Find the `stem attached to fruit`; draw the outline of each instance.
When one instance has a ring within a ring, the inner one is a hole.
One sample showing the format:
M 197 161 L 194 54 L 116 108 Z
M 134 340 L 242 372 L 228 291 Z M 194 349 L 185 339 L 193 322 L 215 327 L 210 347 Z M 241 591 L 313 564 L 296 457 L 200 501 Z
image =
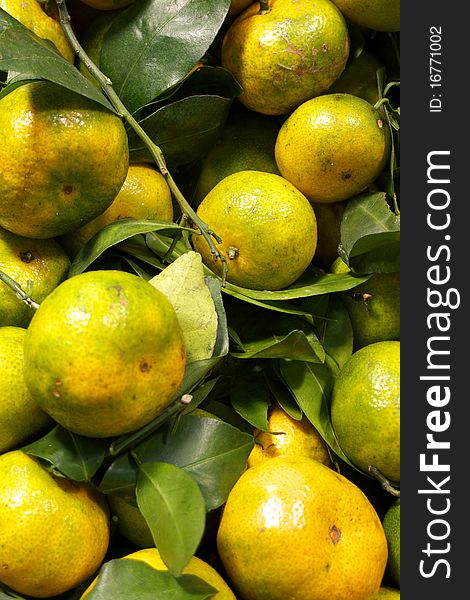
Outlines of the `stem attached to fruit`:
M 10 277 L 7 274 L 0 270 L 0 280 L 8 286 L 15 294 L 19 299 L 32 309 L 36 310 L 39 308 L 39 304 L 34 301 L 21 287 L 19 284 L 18 284 Z
M 210 229 L 206 223 L 201 220 L 182 194 L 168 170 L 162 151 L 152 140 L 125 106 L 112 86 L 112 82 L 90 59 L 78 41 L 71 26 L 71 20 L 64 0 L 56 0 L 62 28 L 72 48 L 91 74 L 98 82 L 102 90 L 120 117 L 124 119 L 146 146 L 160 171 L 165 178 L 175 199 L 178 203 L 184 215 L 199 229 L 200 233 L 205 239 L 210 248 L 215 260 L 220 259 L 225 273 L 226 269 L 226 258 L 216 247 L 213 240 L 220 244 L 222 240 L 215 232 Z
M 260 9 L 259 14 L 265 14 L 267 13 L 271 10 L 269 6 L 269 0 L 260 0 Z
M 373 466 L 369 466 L 368 471 L 372 477 L 379 481 L 383 489 L 394 496 L 400 497 L 400 491 L 393 487 L 390 482 L 377 468 Z

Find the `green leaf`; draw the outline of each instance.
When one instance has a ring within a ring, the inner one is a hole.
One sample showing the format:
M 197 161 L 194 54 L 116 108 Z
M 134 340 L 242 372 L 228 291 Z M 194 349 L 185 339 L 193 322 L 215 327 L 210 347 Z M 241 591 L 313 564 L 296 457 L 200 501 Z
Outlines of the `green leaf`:
M 362 194 L 348 201 L 341 221 L 341 235 L 340 254 L 350 268 L 358 273 L 389 272 L 399 271 L 400 229 L 400 217 L 391 211 L 386 200 L 386 196 L 384 192 Z
M 330 417 L 329 405 L 331 394 L 335 379 L 335 374 L 330 360 L 323 364 L 318 364 L 295 361 L 283 361 L 280 365 L 280 372 L 287 386 L 291 391 L 303 412 L 329 446 L 339 457 L 352 466 L 350 462 L 341 450 L 333 430 Z
M 208 95 L 195 95 L 174 102 L 160 108 L 139 122 L 140 125 L 156 145 L 160 147 L 165 157 L 167 164 L 171 167 L 187 164 L 201 157 L 208 152 L 219 139 L 228 116 L 232 100 L 220 96 Z M 150 161 L 149 151 L 142 141 L 133 131 L 129 131 L 129 139 L 130 161 L 135 162 Z
M 258 290 L 253 290 L 239 287 L 228 282 L 226 286 L 228 292 L 234 291 L 238 292 L 238 297 L 266 301 L 280 301 L 292 300 L 334 292 L 344 291 L 352 288 L 367 280 L 369 276 L 361 277 L 354 276 L 350 273 L 334 274 L 321 272 L 306 275 L 304 281 L 293 285 L 283 290 L 274 291 Z
M 146 520 L 163 561 L 173 575 L 179 575 L 194 554 L 201 540 L 205 526 L 205 506 L 202 494 L 195 480 L 184 471 L 175 465 L 161 462 L 141 463 L 136 489 L 137 504 Z
M 116 458 L 107 469 L 98 487 L 99 491 L 106 494 L 116 494 L 128 499 L 135 499 L 135 487 L 137 482 L 138 468 L 135 462 L 128 453 Z
M 137 460 L 142 463 L 167 462 L 179 467 L 188 473 L 198 484 L 204 498 L 206 512 L 221 506 L 225 502 L 229 492 L 245 468 L 248 456 L 253 446 L 253 437 L 221 420 L 191 413 L 178 418 L 175 428 L 170 422 L 166 424 L 135 448 L 133 452 Z
M 315 320 L 315 330 L 322 345 L 325 350 L 336 362 L 340 368 L 351 355 L 353 351 L 353 331 L 348 311 L 336 294 L 329 294 L 324 296 L 311 299 L 306 299 L 301 306 L 306 309 L 310 305 L 314 313 L 320 317 Z M 323 309 L 320 309 L 318 301 L 312 306 L 311 300 L 321 300 L 323 304 Z
M 61 56 L 52 43 L 39 37 L 11 16 L 4 10 L 0 8 L 0 71 L 14 71 L 22 76 L 26 76 L 30 79 L 43 79 L 57 84 L 86 97 L 100 104 L 110 110 L 115 110 L 101 91 L 81 74 L 78 69 Z M 2 90 L 0 98 L 13 90 L 16 84 L 12 84 L 12 88 L 7 87 Z
M 113 82 L 113 86 L 121 99 L 130 111 L 134 112 L 173 86 L 186 76 L 210 46 L 223 22 L 229 6 L 229 0 L 175 0 L 171 2 L 164 0 L 139 0 L 117 16 L 104 38 L 101 54 L 100 67 Z
M 219 96 L 231 99 L 240 96 L 243 91 L 243 89 L 230 71 L 220 66 L 211 66 L 203 65 L 191 73 L 182 83 L 178 88 L 177 92 L 172 96 L 172 101 L 190 96 L 201 95 Z
M 290 392 L 282 382 L 270 377 L 268 380 L 268 385 L 272 395 L 280 406 L 289 416 L 295 420 L 301 420 L 303 416 L 303 413 Z
M 231 313 L 231 323 L 240 338 L 238 342 L 242 351 L 230 353 L 236 358 L 284 358 L 317 362 L 324 362 L 325 352 L 314 331 L 313 326 L 304 319 L 290 315 L 283 315 L 273 320 L 271 313 L 265 310 L 250 309 L 246 304 L 242 304 L 238 311 Z
M 71 277 L 81 273 L 86 269 L 109 248 L 138 234 L 166 230 L 186 229 L 174 223 L 164 221 L 152 220 L 138 220 L 130 218 L 124 218 L 110 223 L 93 236 L 78 253 L 71 265 L 68 276 Z
M 183 336 L 186 350 L 187 363 L 207 359 L 213 357 L 218 328 L 218 318 L 211 293 L 205 281 L 201 255 L 195 252 L 191 251 L 178 258 L 160 273 L 151 279 L 149 283 L 164 294 L 171 302 L 176 312 Z
M 43 437 L 30 444 L 22 447 L 22 451 L 39 458 L 50 464 L 55 472 L 75 481 L 90 481 L 103 462 L 109 445 L 109 439 L 90 438 L 78 435 L 60 426 L 56 426 Z
M 206 600 L 214 597 L 217 590 L 195 575 L 185 574 L 175 578 L 169 571 L 157 570 L 141 560 L 128 559 L 124 557 L 106 562 L 99 571 L 99 576 L 96 584 L 87 595 L 87 600 L 156 600 Z
M 255 427 L 263 431 L 267 431 L 268 427 L 267 418 L 267 413 L 271 402 L 269 390 L 267 383 L 262 371 L 258 371 L 244 376 L 239 377 L 232 386 L 230 394 L 231 404 L 238 414 Z

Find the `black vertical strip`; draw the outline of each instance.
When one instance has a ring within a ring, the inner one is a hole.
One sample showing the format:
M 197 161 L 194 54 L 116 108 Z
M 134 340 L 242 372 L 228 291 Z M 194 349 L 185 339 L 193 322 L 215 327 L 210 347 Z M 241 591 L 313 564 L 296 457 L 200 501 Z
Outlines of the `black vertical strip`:
M 464 281 L 468 268 L 469 225 L 470 203 L 466 173 L 470 174 L 468 143 L 469 130 L 467 115 L 466 83 L 468 70 L 469 8 L 465 2 L 457 4 L 431 0 L 425 3 L 401 3 L 401 209 L 402 213 L 401 272 L 402 429 L 401 534 L 401 593 L 404 600 L 422 598 L 429 600 L 465 596 L 467 567 L 469 533 L 467 480 L 468 430 L 466 376 L 470 353 L 466 343 L 470 329 Z

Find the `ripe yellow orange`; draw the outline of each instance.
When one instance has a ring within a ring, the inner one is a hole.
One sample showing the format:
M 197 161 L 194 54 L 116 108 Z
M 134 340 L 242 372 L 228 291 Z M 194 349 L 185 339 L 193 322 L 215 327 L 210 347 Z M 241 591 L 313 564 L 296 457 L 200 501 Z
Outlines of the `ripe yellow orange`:
M 284 288 L 298 279 L 311 262 L 316 248 L 317 232 L 315 214 L 308 200 L 291 184 L 279 175 L 256 171 L 241 171 L 226 177 L 213 188 L 198 207 L 197 213 L 222 239 L 219 249 L 227 258 L 228 267 L 227 280 L 245 288 L 273 290 Z M 214 262 L 207 244 L 201 236 L 193 236 L 194 249 L 200 253 L 205 264 L 221 273 L 220 261 Z
M 281 175 L 292 183 L 313 202 L 336 202 L 347 199 L 360 192 L 373 182 L 382 171 L 389 159 L 390 145 L 389 131 L 378 112 L 366 100 L 350 94 L 328 94 L 311 99 L 304 103 L 291 114 L 280 129 L 275 148 L 275 156 Z
M 0 456 L 0 565 L 0 581 L 19 593 L 39 598 L 49 598 L 76 587 L 92 575 L 101 564 L 109 545 L 109 513 L 104 497 L 87 483 L 77 483 L 62 477 L 56 477 L 44 469 L 36 459 L 16 449 Z
M 303 102 L 326 91 L 342 72 L 349 56 L 349 35 L 344 17 L 330 0 L 270 0 L 268 12 L 262 13 L 258 2 L 254 2 L 233 21 L 223 40 L 221 55 L 222 66 L 230 70 L 244 88 L 239 100 L 251 110 L 270 115 L 287 114 Z
M 1 399 L 0 408 L 0 454 L 16 448 L 44 430 L 47 426 L 53 423 L 49 416 L 41 410 L 30 394 L 25 383 L 23 373 L 23 348 L 25 333 L 25 329 L 18 327 L 7 326 L 0 328 L 0 395 Z
M 120 117 L 90 100 L 47 81 L 35 81 L 18 87 L 0 100 L 0 161 L 2 168 L 0 175 L 0 226 L 19 235 L 35 238 L 51 238 L 82 226 L 103 212 L 112 202 L 124 182 L 128 168 L 128 145 L 126 132 Z
M 144 425 L 159 414 L 170 402 L 182 380 L 185 367 L 185 352 L 182 334 L 174 308 L 166 297 L 146 281 L 132 274 L 121 271 L 88 271 L 64 281 L 45 299 L 36 312 L 27 330 L 24 348 L 24 371 L 26 383 L 31 394 L 44 411 L 60 424 L 74 432 L 90 437 L 104 437 L 120 435 L 134 430 Z
M 387 543 L 380 520 L 373 506 L 359 488 L 343 476 L 315 460 L 305 457 L 274 457 L 246 470 L 232 489 L 224 507 L 217 535 L 218 551 L 230 580 L 245 600 L 370 600 L 379 589 L 387 560 Z
M 19 236 L 0 228 L 0 269 L 16 282 L 35 302 L 40 303 L 66 276 L 70 265 L 70 261 L 62 248 L 54 239 L 36 240 Z M 34 310 L 18 298 L 11 288 L 4 283 L 0 281 L 0 326 L 8 325 L 26 327 L 32 318 Z
M 289 416 L 278 404 L 270 405 L 268 413 L 268 432 L 256 430 L 254 432 L 256 442 L 248 458 L 248 467 L 252 467 L 262 461 L 277 456 L 306 456 L 331 467 L 332 465 L 327 445 L 318 432 L 304 415 L 301 420 L 296 420 Z
M 173 221 L 173 209 L 171 191 L 163 175 L 150 165 L 144 164 L 131 164 L 122 187 L 110 206 L 100 215 L 79 229 L 61 237 L 60 241 L 71 257 L 75 256 L 78 252 L 96 233 L 107 225 L 117 220 L 128 217 L 139 219 L 147 219 Z

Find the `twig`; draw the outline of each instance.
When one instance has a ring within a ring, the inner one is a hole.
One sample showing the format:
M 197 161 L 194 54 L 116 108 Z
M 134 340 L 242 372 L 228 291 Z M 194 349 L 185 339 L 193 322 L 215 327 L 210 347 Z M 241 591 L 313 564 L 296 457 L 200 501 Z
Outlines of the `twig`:
M 15 282 L 12 278 L 2 271 L 0 269 L 0 280 L 8 286 L 15 294 L 19 299 L 32 309 L 36 310 L 39 308 L 39 304 L 34 301 L 21 287 L 18 283 Z

